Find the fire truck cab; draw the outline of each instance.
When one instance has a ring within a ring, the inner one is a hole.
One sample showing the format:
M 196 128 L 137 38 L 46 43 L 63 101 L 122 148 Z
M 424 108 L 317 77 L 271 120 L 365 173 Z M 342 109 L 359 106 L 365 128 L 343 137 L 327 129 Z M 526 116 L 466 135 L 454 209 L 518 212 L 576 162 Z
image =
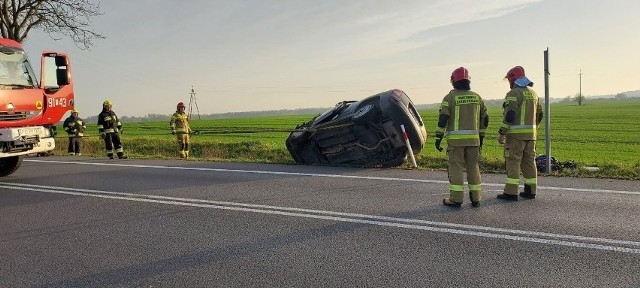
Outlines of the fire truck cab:
M 67 54 L 49 51 L 43 51 L 41 55 L 40 78 L 39 82 L 20 42 L 0 37 L 0 177 L 10 175 L 18 169 L 25 155 L 51 152 L 55 147 L 55 126 L 62 118 L 66 112 L 74 108 L 74 102 L 73 81 L 71 77 L 71 68 Z

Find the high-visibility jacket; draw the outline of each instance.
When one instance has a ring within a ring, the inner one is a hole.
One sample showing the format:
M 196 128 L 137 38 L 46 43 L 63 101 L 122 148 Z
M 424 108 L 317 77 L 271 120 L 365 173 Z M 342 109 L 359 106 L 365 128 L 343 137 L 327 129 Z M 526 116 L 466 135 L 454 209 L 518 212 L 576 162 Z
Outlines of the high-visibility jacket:
M 483 100 L 478 94 L 472 91 L 464 90 L 451 90 L 449 94 L 444 97 L 440 107 L 440 113 L 449 116 L 448 121 L 445 127 L 438 127 L 437 132 L 444 133 L 446 131 L 448 145 L 455 146 L 480 146 L 480 136 L 484 137 L 488 121 L 487 110 Z
M 170 126 L 172 131 L 176 133 L 191 133 L 191 129 L 190 129 L 188 121 L 188 117 L 185 113 L 175 112 L 172 116 L 170 122 Z
M 81 118 L 69 116 L 64 122 L 63 125 L 64 130 L 67 132 L 69 137 L 84 136 L 83 132 L 86 130 L 86 126 L 84 122 Z
M 500 129 L 500 134 L 506 134 L 514 139 L 523 140 L 536 140 L 537 136 L 537 128 L 542 118 L 542 108 L 536 92 L 532 89 L 528 87 L 515 87 L 507 93 L 503 106 L 503 123 Z M 510 110 L 512 116 L 508 117 Z M 510 122 L 508 118 L 512 118 Z
M 113 111 L 108 111 L 103 109 L 103 110 L 98 116 L 98 122 L 97 126 L 99 131 L 101 134 L 106 133 L 118 133 L 122 129 L 122 125 L 117 116 Z

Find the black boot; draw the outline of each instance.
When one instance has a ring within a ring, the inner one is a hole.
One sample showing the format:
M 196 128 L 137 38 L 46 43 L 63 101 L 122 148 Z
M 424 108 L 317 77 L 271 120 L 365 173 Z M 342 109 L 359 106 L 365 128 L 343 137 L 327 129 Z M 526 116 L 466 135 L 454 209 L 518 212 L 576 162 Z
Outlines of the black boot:
M 511 201 L 518 201 L 518 195 L 512 195 L 504 193 L 497 195 L 498 200 L 499 199 Z
M 127 159 L 128 157 L 126 155 L 125 156 L 123 152 L 118 152 L 117 155 L 119 159 Z
M 524 186 L 524 192 L 519 193 L 520 196 L 524 198 L 530 199 L 534 199 L 536 198 L 536 194 L 532 194 L 531 191 L 531 186 L 530 186 L 526 184 Z

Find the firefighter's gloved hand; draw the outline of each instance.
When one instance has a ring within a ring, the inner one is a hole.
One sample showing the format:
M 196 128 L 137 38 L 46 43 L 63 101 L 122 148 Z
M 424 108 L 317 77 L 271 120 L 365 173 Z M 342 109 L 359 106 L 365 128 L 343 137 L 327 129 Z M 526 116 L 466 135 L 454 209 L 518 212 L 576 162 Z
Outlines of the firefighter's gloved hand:
M 173 129 L 171 132 L 172 135 L 175 135 L 176 133 L 175 129 L 174 131 Z
M 123 128 L 119 128 L 119 133 L 122 134 L 123 134 Z
M 444 136 L 443 134 L 437 133 L 436 134 L 435 148 L 439 151 L 442 152 L 443 150 L 442 146 L 441 148 L 441 143 Z
M 499 134 L 498 139 L 497 139 L 499 144 L 500 144 L 504 145 L 506 141 L 506 137 L 505 134 Z
M 100 138 L 104 140 L 106 136 L 106 134 L 105 133 L 101 133 L 100 136 Z

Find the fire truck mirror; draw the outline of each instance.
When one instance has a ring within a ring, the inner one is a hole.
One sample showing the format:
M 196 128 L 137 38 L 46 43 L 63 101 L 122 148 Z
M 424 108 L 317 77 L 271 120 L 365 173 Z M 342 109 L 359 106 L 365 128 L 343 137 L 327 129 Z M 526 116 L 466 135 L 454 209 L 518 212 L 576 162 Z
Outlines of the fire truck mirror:
M 66 68 L 57 68 L 56 70 L 57 82 L 58 86 L 62 86 L 70 84 L 70 79 L 68 71 Z
M 56 55 L 55 58 L 55 63 L 57 67 L 66 66 L 64 67 L 68 66 L 68 60 L 66 56 L 60 55 Z

